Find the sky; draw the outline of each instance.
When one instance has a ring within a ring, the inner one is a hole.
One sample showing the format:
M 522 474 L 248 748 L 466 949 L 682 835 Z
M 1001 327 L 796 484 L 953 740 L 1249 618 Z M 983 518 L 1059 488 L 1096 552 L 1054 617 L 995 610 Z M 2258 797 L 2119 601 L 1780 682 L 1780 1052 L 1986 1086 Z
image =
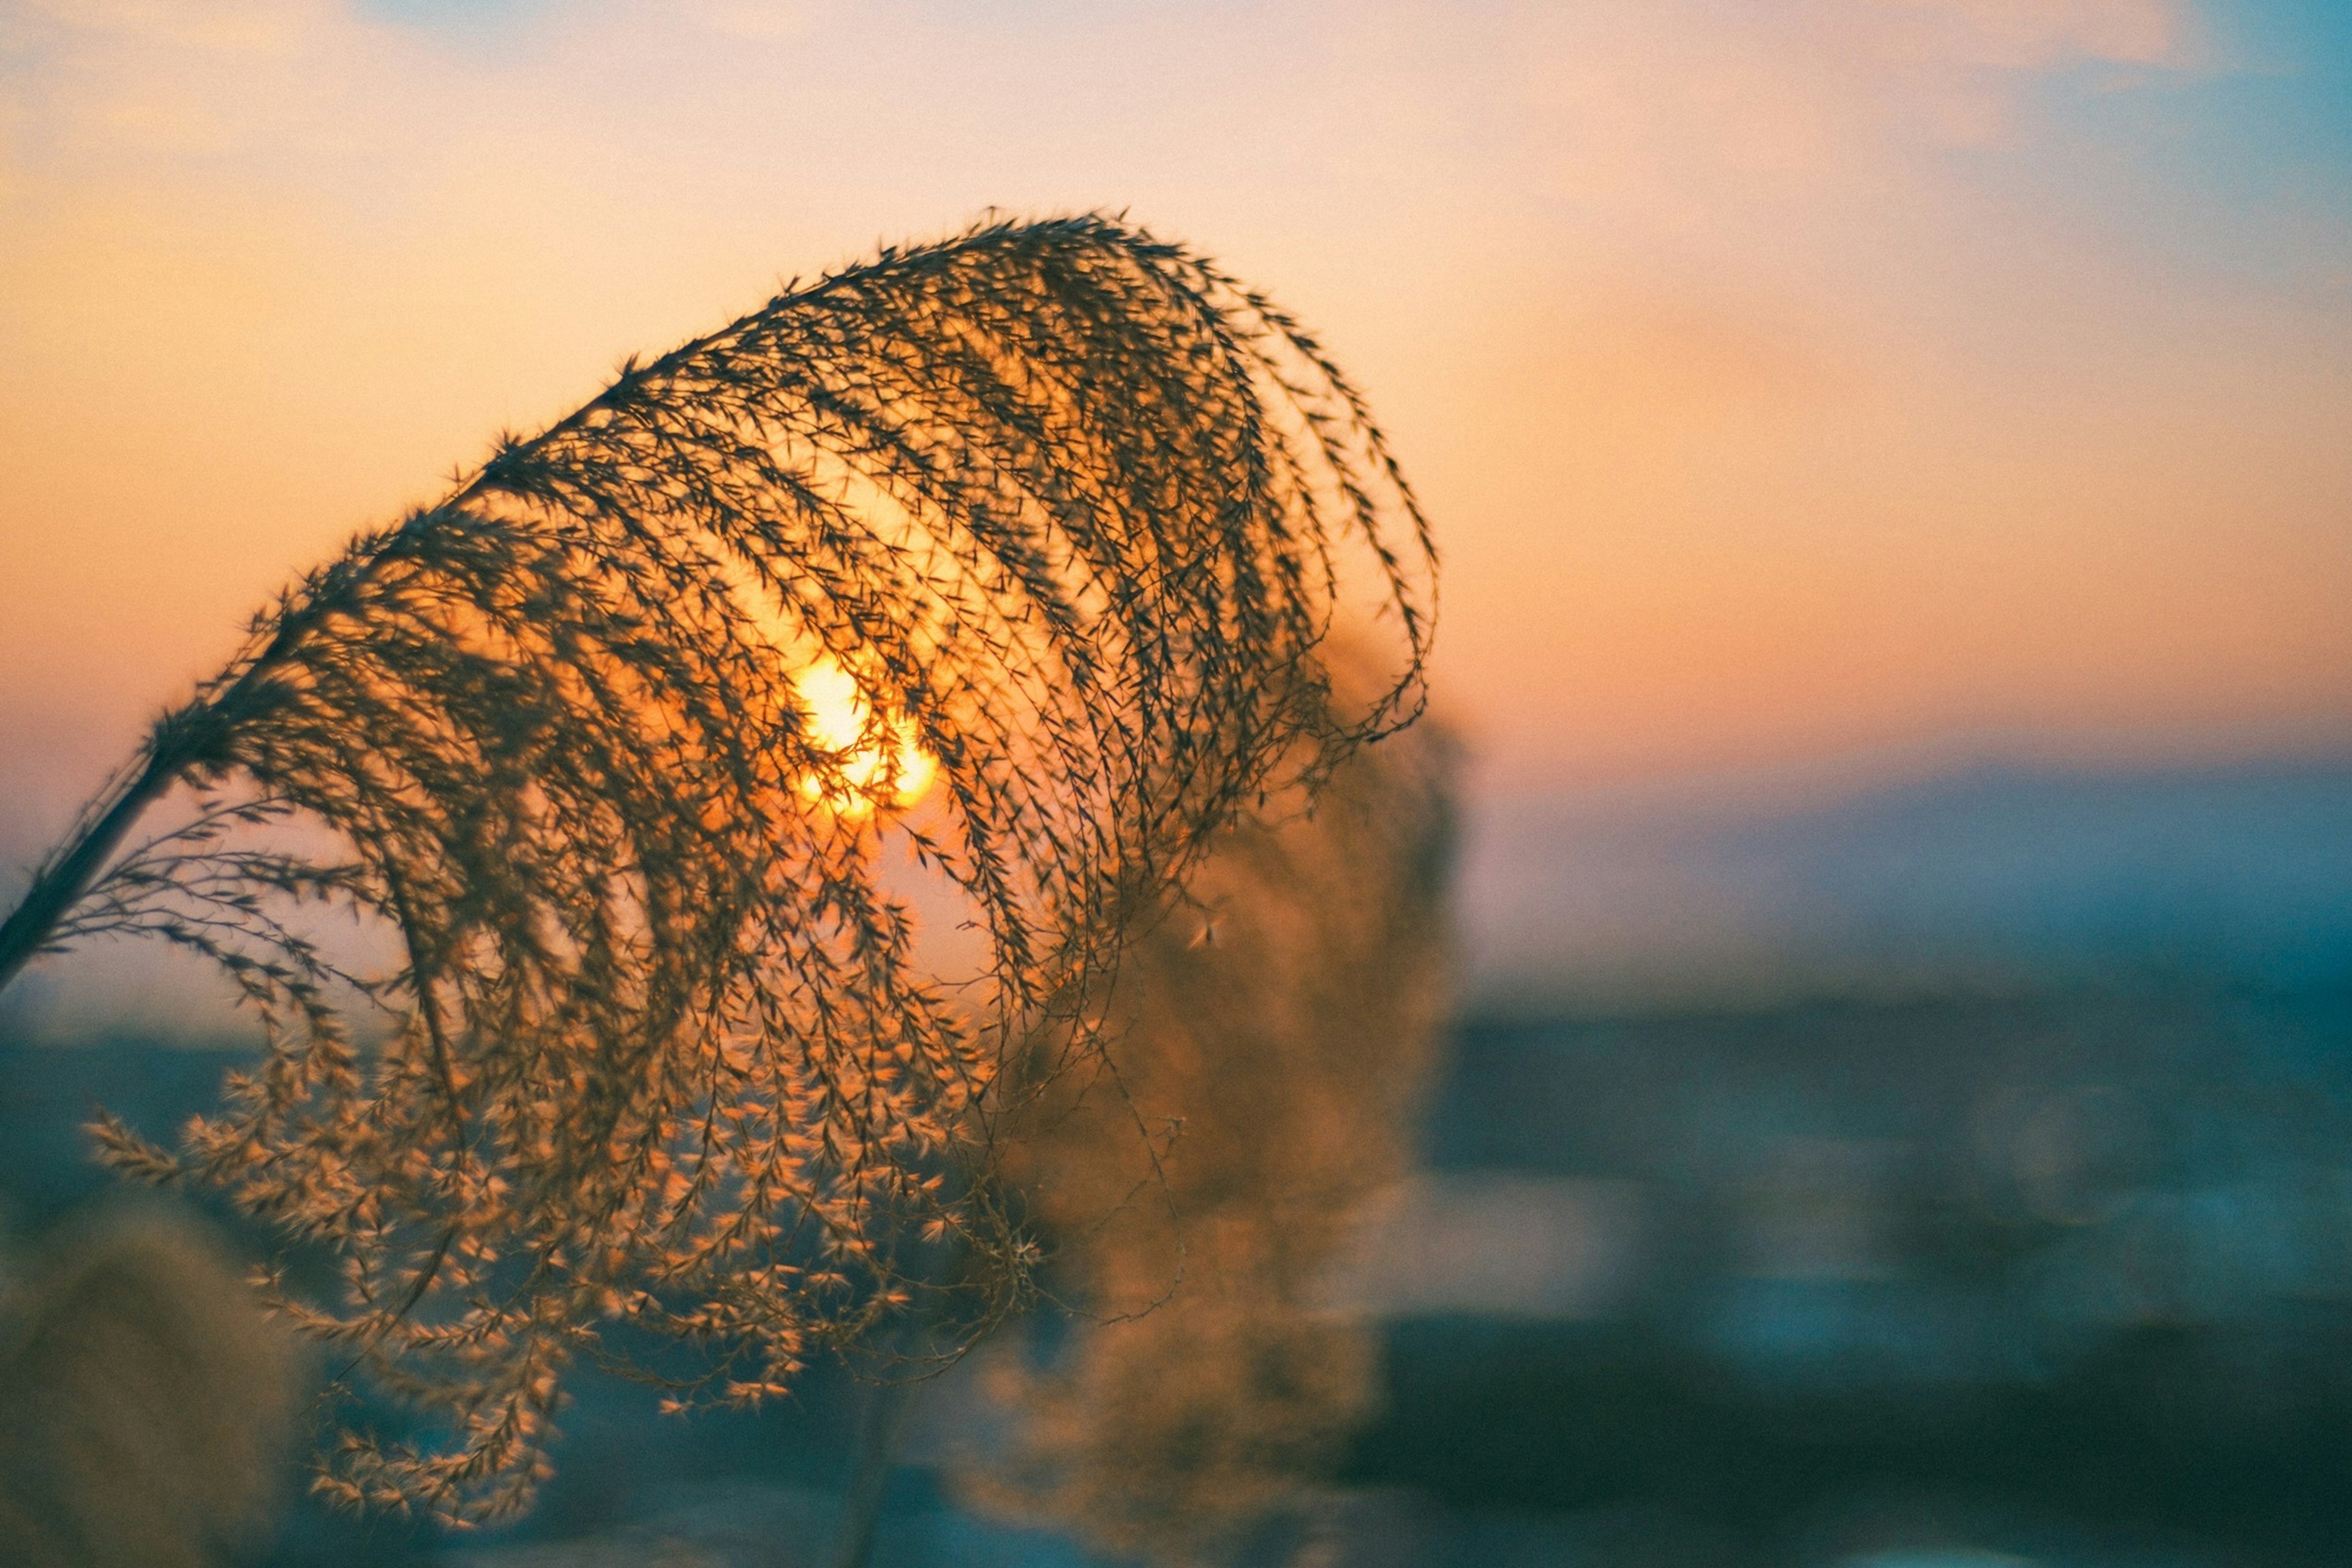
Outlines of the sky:
M 2352 16 L 2335 0 L 1642 0 L 1165 4 L 315 0 L 0 0 L 0 837 L 26 846 L 53 832 L 161 707 L 223 661 L 252 610 L 353 531 L 428 500 L 501 428 L 536 429 L 595 393 L 625 353 L 658 350 L 763 302 L 780 282 L 1004 213 L 1108 209 L 1212 254 L 1307 317 L 1368 390 L 1433 513 L 1444 559 L 1436 688 L 1487 795 L 1646 792 L 1706 779 L 2029 755 L 2116 763 L 2327 752 L 2352 745 Z

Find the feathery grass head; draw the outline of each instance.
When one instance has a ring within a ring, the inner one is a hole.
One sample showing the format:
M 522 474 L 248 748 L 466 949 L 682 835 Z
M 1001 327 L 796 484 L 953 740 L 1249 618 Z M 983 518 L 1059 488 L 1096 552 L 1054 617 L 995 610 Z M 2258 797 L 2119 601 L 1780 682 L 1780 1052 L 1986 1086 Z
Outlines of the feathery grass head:
M 711 1356 L 698 1395 L 751 1404 L 783 1390 L 808 1356 L 851 1341 L 928 1287 L 910 1249 L 951 1245 L 962 1259 L 954 1321 L 978 1326 L 1022 1297 L 1029 1251 L 988 1194 L 995 1130 L 1021 1089 L 1013 1049 L 1049 1024 L 1092 1049 L 1125 931 L 1188 871 L 1212 833 L 1275 788 L 1304 784 L 1416 712 L 1432 605 L 1427 528 L 1359 395 L 1296 321 L 1198 257 L 1107 218 L 989 226 L 835 273 L 618 377 L 586 406 L 532 438 L 509 438 L 447 499 L 359 540 L 257 618 L 245 652 L 169 718 L 0 934 L 0 984 L 16 953 L 106 931 L 142 931 L 210 956 L 265 1024 L 267 1053 L 172 1150 L 100 1123 L 111 1157 L 135 1173 L 207 1184 L 341 1258 L 341 1299 L 286 1305 L 438 1425 L 425 1440 L 347 1436 L 321 1483 L 348 1501 L 479 1519 L 523 1506 L 541 1476 L 563 1369 L 614 1350 L 611 1324 L 691 1342 Z M 908 850 L 960 891 L 991 952 L 980 984 L 952 988 L 917 960 L 913 915 L 885 860 Z M 1352 603 L 1392 636 L 1388 679 L 1353 710 L 1334 702 L 1319 650 L 1335 616 Z M 386 940 L 383 963 L 337 959 L 311 907 L 354 911 Z M 829 664 L 856 683 L 856 745 L 814 713 L 805 672 Z M 183 823 L 121 854 L 129 821 L 173 789 L 194 803 Z M 938 771 L 927 807 L 897 815 L 918 757 Z

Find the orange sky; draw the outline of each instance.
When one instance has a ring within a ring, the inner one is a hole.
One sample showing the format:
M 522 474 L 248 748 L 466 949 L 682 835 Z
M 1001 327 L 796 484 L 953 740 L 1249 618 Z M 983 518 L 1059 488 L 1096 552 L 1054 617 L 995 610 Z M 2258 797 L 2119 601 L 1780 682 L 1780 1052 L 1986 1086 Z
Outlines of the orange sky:
M 353 5 L 320 0 L 0 0 L 0 801 L 21 837 L 50 828 L 160 705 L 222 658 L 247 612 L 352 530 L 425 499 L 500 426 L 536 427 L 590 395 L 623 353 L 660 348 L 761 301 L 778 279 L 958 226 L 982 212 L 1109 207 L 1213 253 L 1306 314 L 1370 388 L 1435 516 L 1446 558 L 1439 687 L 1475 740 L 1486 788 L 1573 789 L 1843 758 L 2021 751 L 2132 755 L 2341 746 L 2352 730 L 2352 163 L 2345 46 L 2290 5 L 2202 10 L 2164 0 L 1596 0 L 1581 5 L 784 4 Z

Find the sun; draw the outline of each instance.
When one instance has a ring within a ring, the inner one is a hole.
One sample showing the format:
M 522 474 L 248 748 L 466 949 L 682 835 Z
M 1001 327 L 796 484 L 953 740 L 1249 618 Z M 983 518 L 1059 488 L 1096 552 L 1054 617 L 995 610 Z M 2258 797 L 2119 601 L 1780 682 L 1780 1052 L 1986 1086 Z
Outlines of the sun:
M 878 727 L 886 740 L 875 743 L 872 705 L 854 678 L 831 658 L 821 656 L 792 677 L 805 714 L 808 740 L 833 755 L 834 765 L 824 775 L 812 774 L 802 779 L 801 792 L 813 801 L 823 801 L 845 818 L 859 819 L 878 808 L 907 809 L 921 800 L 937 776 L 938 762 L 918 743 L 913 724 L 902 716 L 888 716 Z

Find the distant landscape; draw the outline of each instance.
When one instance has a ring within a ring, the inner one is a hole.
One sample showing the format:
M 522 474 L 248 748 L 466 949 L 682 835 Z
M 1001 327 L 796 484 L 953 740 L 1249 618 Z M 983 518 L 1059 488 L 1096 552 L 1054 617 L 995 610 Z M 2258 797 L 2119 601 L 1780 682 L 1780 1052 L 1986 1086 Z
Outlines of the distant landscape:
M 1344 1545 L 1351 1563 L 1529 1564 L 1561 1563 L 2206 1564 L 2324 1563 L 2352 1527 L 2341 1479 L 2352 1443 L 2352 763 L 2330 761 L 2153 772 L 1980 769 L 1767 811 L 1713 805 L 1602 813 L 1518 800 L 1469 823 L 1460 889 L 1467 988 L 1423 1125 L 1423 1172 L 1380 1209 L 1332 1302 L 1383 1324 L 1387 1413 L 1360 1435 L 1336 1484 L 1270 1523 L 1252 1562 L 1289 1563 L 1313 1539 Z M 657 1421 L 643 1391 L 592 1382 L 568 1421 L 564 1466 L 541 1510 L 509 1540 L 457 1543 L 302 1510 L 277 1545 L 273 1564 L 618 1562 L 664 1542 L 692 1563 L 801 1563 L 789 1540 L 823 1540 L 860 1390 L 834 1374 L 766 1420 Z M 51 988 L 49 1044 L 0 1047 L 0 1182 L 11 1230 L 30 1237 L 100 1190 L 74 1127 L 100 1097 L 154 1131 L 203 1104 L 224 1058 L 143 1030 L 57 1037 L 73 993 Z M 972 1394 L 953 1380 L 928 1393 L 890 1494 L 881 1562 L 1076 1565 L 1096 1561 L 1061 1539 L 991 1522 L 960 1506 L 945 1463 Z
M 1944 990 L 2169 977 L 2291 987 L 2331 984 L 2352 973 L 2352 756 L 2155 768 L 1986 763 L 1885 784 L 1732 779 L 1713 787 L 1615 799 L 1526 795 L 1486 802 L 1466 824 L 1460 897 L 1469 992 L 1476 1005 L 1536 1008 Z

